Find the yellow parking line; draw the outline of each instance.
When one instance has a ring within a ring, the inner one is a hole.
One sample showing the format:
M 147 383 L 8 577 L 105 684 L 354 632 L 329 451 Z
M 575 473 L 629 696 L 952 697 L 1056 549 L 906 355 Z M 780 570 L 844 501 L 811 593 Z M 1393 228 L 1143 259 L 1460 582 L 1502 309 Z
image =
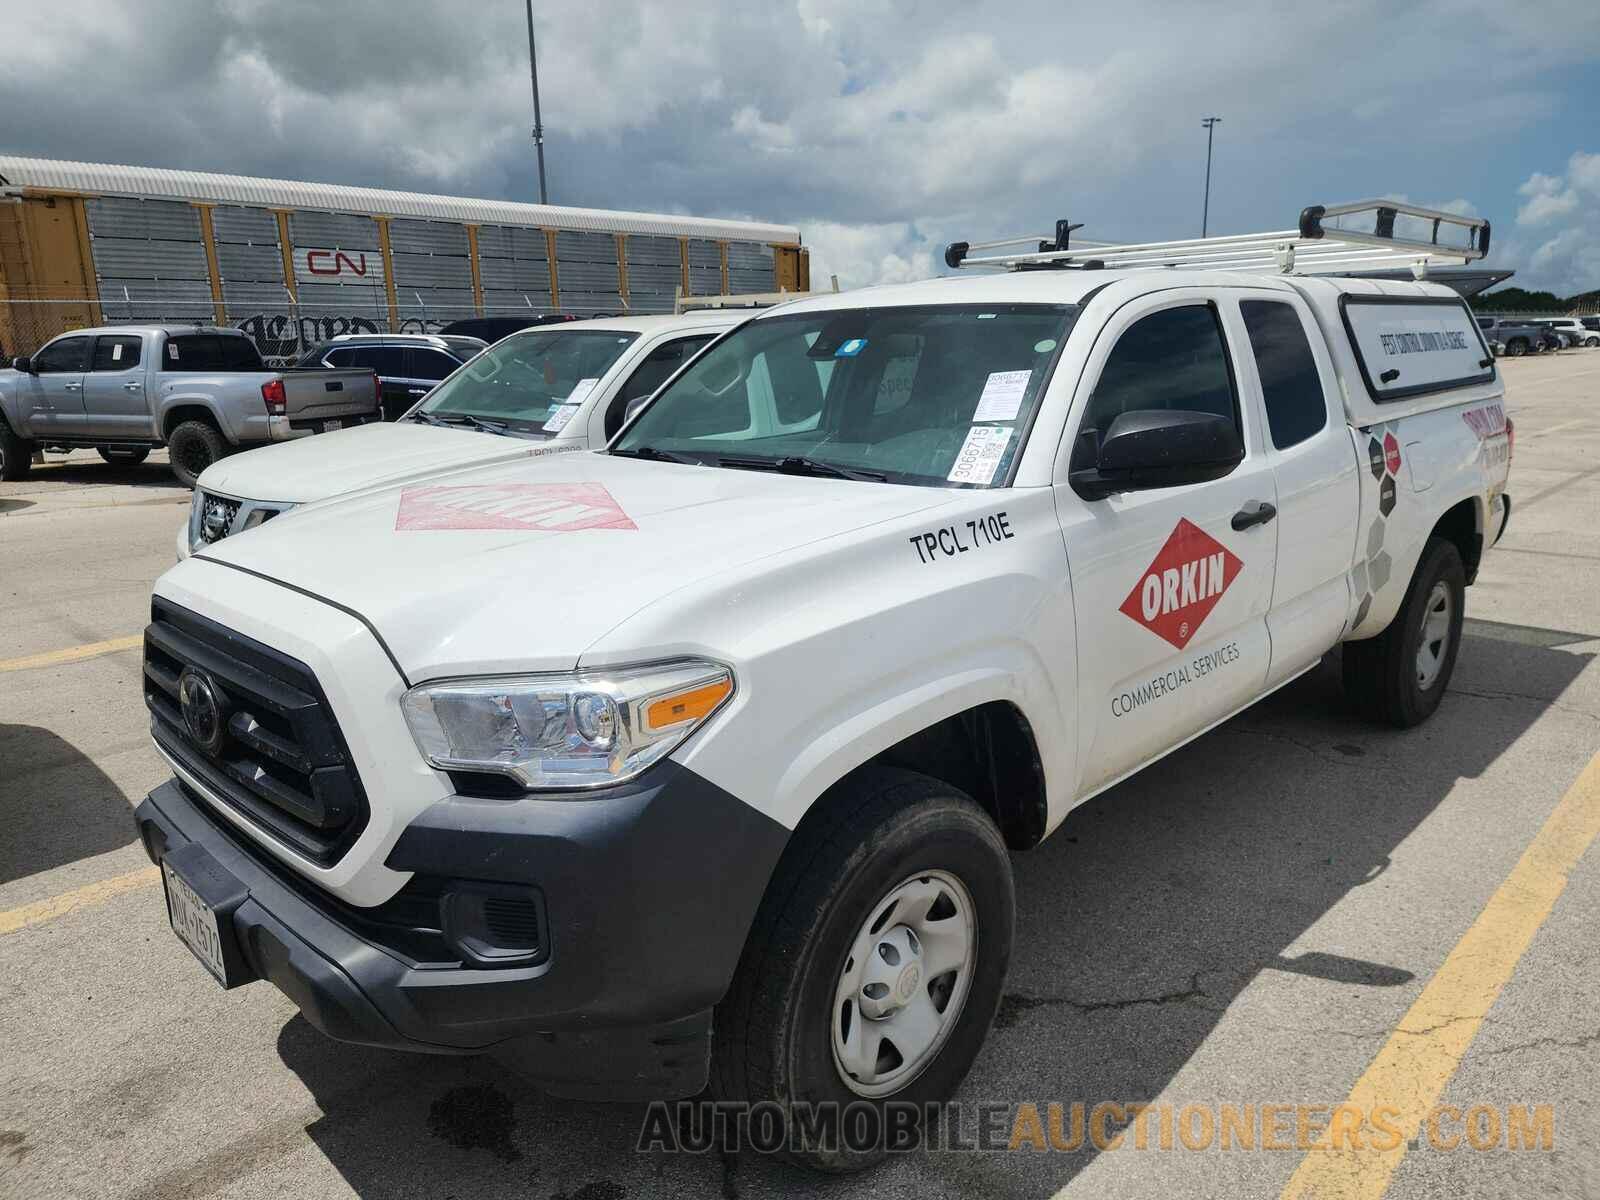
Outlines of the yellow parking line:
M 0 935 L 6 935 L 56 918 L 85 907 L 102 902 L 122 893 L 156 883 L 160 877 L 159 868 L 151 866 L 84 886 L 54 897 L 0 913 Z
M 1399 1140 L 1393 1149 L 1311 1149 L 1282 1193 L 1283 1200 L 1375 1200 L 1383 1195 L 1408 1146 L 1454 1074 L 1489 1011 L 1566 885 L 1568 875 L 1600 832 L 1600 757 L 1597 753 L 1558 804 L 1514 868 L 1438 970 L 1351 1091 L 1348 1102 L 1366 1115 L 1383 1105 L 1398 1114 Z
M 0 673 L 71 663 L 136 648 L 142 645 L 143 633 L 7 660 L 0 660 Z

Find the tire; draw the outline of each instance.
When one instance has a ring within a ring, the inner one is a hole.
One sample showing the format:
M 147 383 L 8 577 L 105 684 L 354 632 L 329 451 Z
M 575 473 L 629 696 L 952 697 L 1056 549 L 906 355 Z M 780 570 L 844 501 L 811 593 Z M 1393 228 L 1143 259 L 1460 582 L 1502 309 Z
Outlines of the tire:
M 213 463 L 224 457 L 227 451 L 227 444 L 220 432 L 207 422 L 197 419 L 182 422 L 172 431 L 167 441 L 171 468 L 176 478 L 186 486 L 193 488 L 199 476 Z
M 145 447 L 97 447 L 97 451 L 104 461 L 109 464 L 121 466 L 133 466 L 142 463 L 148 458 L 150 451 Z
M 17 436 L 0 414 L 0 481 L 14 481 L 24 479 L 31 468 L 35 447 L 33 442 Z
M 1383 634 L 1371 639 L 1346 643 L 1343 648 L 1343 681 L 1347 696 L 1362 715 L 1403 728 L 1415 727 L 1434 713 L 1447 689 L 1459 650 L 1464 612 L 1465 572 L 1459 551 L 1452 542 L 1437 537 L 1429 538 L 1400 609 Z M 1439 634 L 1437 641 L 1424 634 Z
M 1583 345 L 1587 348 L 1591 349 L 1600 347 L 1600 337 L 1589 337 L 1584 340 Z
M 1515 338 L 1506 344 L 1506 355 L 1510 357 L 1520 357 L 1524 355 L 1528 352 L 1528 344 L 1525 338 Z
M 968 1072 L 995 1016 L 1009 961 L 1015 906 L 1011 866 L 1003 838 L 992 820 L 971 798 L 942 782 L 905 770 L 869 767 L 838 786 L 819 802 L 829 807 L 796 832 L 761 903 L 731 988 L 715 1012 L 710 1092 L 721 1101 L 774 1102 L 792 1119 L 795 1103 L 834 1105 L 833 1114 L 865 1101 L 881 1118 L 887 1101 L 920 1105 L 947 1098 Z M 875 1058 L 883 1081 L 849 1084 L 834 1043 L 836 1028 L 878 1032 L 893 1047 L 898 1020 L 918 1006 L 940 1032 L 909 1059 L 896 1048 Z M 785 1153 L 799 1164 L 834 1174 L 866 1168 L 884 1156 L 883 1143 L 855 1151 L 842 1145 L 801 1147 L 791 1135 Z M 908 938 L 902 921 L 872 928 L 890 914 L 917 912 L 919 907 L 951 930 Z M 943 973 L 913 972 L 911 964 L 933 965 L 937 946 L 964 946 L 964 966 Z M 861 1014 L 868 987 L 883 987 L 886 1007 L 903 1000 L 905 1007 L 871 1022 Z M 880 946 L 889 938 L 913 956 L 910 964 L 889 958 Z M 869 971 L 899 973 L 892 987 L 861 981 Z M 848 985 L 851 1010 L 848 1024 L 838 998 Z M 873 948 L 846 985 L 863 943 Z

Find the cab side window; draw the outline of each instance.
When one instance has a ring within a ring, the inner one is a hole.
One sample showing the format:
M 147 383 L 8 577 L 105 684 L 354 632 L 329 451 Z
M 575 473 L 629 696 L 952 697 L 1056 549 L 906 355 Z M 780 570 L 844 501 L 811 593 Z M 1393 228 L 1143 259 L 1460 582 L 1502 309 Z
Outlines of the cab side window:
M 1194 304 L 1160 310 L 1139 319 L 1122 333 L 1104 365 L 1080 428 L 1080 434 L 1092 430 L 1103 438 L 1114 420 L 1125 412 L 1152 410 L 1187 410 L 1225 417 L 1239 427 L 1238 407 L 1224 338 L 1217 311 L 1209 304 Z
M 606 414 L 605 423 L 605 436 L 609 440 L 620 428 L 625 419 L 629 402 L 651 395 L 671 375 L 713 338 L 713 333 L 668 341 L 651 351 L 618 392 Z
M 1327 404 L 1311 347 L 1299 315 L 1291 305 L 1277 301 L 1244 300 L 1239 304 L 1261 382 L 1269 426 L 1274 446 L 1282 451 L 1322 431 L 1327 422 Z
M 136 336 L 117 335 L 98 337 L 94 350 L 91 370 L 98 372 L 121 372 L 137 367 L 140 363 L 142 339 Z
M 39 374 L 79 372 L 85 371 L 91 339 L 87 337 L 67 337 L 52 343 L 39 352 L 32 360 L 33 369 Z

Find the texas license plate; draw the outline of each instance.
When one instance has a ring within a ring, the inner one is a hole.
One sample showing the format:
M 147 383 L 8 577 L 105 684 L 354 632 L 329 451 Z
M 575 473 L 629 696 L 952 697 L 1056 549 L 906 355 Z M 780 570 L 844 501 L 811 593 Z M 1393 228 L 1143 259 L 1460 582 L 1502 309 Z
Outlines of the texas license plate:
M 322 427 L 323 432 L 332 432 L 341 429 L 343 424 L 341 420 L 335 419 L 331 420 L 323 420 Z
M 163 862 L 163 876 L 171 924 L 174 931 L 219 983 L 226 985 L 226 970 L 217 915 L 167 862 Z

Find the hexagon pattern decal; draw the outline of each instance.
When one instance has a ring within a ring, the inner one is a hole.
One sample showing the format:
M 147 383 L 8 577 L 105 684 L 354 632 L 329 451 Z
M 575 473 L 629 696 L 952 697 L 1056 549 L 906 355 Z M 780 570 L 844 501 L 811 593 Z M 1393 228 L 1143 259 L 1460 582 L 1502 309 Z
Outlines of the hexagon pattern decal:
M 1351 632 L 1359 628 L 1370 614 L 1376 592 L 1386 585 L 1393 571 L 1393 559 L 1384 549 L 1387 520 L 1399 503 L 1398 475 L 1402 462 L 1400 443 L 1392 427 L 1386 424 L 1366 431 L 1370 437 L 1367 446 L 1369 467 L 1378 483 L 1378 512 L 1368 529 L 1365 544 L 1365 559 L 1352 567 L 1350 574 L 1351 592 L 1360 599 L 1355 616 L 1350 626 Z

